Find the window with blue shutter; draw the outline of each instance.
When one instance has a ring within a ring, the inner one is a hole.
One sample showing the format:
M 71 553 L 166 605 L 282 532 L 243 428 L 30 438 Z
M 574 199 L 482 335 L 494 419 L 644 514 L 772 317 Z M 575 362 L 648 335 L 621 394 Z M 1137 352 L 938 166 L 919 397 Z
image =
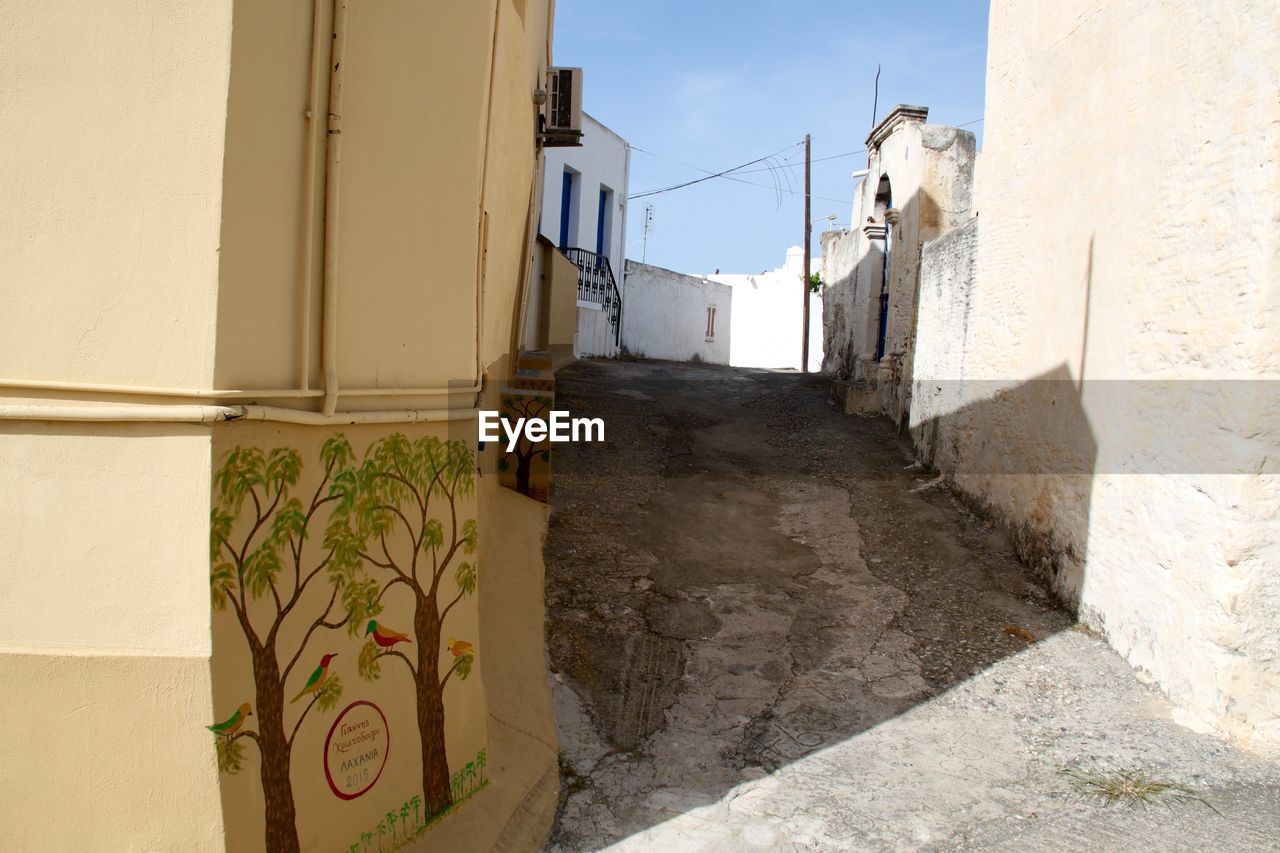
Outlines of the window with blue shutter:
M 608 200 L 608 191 L 602 187 L 599 192 L 599 201 L 597 223 L 596 246 L 595 251 L 597 255 L 604 255 L 606 243 L 606 219 Z
M 573 184 L 573 173 L 567 170 L 563 173 L 560 218 L 560 234 L 559 245 L 561 249 L 569 248 L 569 237 Z

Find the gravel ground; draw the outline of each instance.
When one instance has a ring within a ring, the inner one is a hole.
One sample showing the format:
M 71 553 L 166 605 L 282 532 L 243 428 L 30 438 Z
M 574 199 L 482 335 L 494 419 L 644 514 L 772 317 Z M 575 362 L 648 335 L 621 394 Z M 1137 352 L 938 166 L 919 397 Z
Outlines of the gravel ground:
M 562 754 L 563 795 L 551 850 L 1151 849 L 1280 849 L 1280 759 L 1239 752 L 1223 741 L 1179 726 L 1170 705 L 1097 638 L 1081 630 L 1014 557 L 1003 534 L 975 518 L 913 465 L 909 446 L 881 419 L 844 416 L 828 403 L 824 379 L 790 373 L 666 363 L 597 361 L 577 364 L 558 375 L 556 407 L 606 420 L 606 442 L 557 447 L 551 528 L 546 548 L 548 641 Z M 1109 805 L 1075 791 L 1063 767 L 1101 775 L 1133 769 L 1186 787 L 1192 795 L 1159 797 L 1147 805 Z

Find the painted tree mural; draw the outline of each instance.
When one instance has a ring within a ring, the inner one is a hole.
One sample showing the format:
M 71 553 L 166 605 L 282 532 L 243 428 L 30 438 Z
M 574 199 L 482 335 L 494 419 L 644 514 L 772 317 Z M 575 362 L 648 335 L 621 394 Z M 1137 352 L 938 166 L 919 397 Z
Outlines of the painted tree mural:
M 548 441 L 534 442 L 521 434 L 513 450 L 504 453 L 498 463 L 500 471 L 505 473 L 514 466 L 515 490 L 521 494 L 546 501 L 545 487 L 535 490 L 531 481 L 533 459 L 539 458 L 544 462 L 550 460 Z M 550 397 L 527 392 L 518 394 L 505 394 L 501 401 L 500 418 L 512 427 L 521 419 L 545 419 L 551 407 Z
M 352 582 L 354 567 L 331 546 L 317 556 L 305 549 L 315 515 L 324 505 L 347 500 L 353 458 L 345 438 L 338 435 L 324 444 L 321 455 L 325 475 L 307 501 L 290 494 L 300 479 L 302 463 L 297 450 L 281 447 L 264 454 L 260 449 L 238 447 L 228 452 L 215 478 L 214 506 L 211 515 L 211 586 L 213 607 L 221 612 L 230 607 L 247 644 L 255 689 L 256 731 L 237 726 L 231 734 L 215 734 L 220 769 L 231 774 L 242 768 L 242 737 L 256 743 L 261 759 L 260 774 L 265 806 L 266 848 L 271 851 L 297 851 L 299 847 L 290 766 L 293 742 L 312 709 L 331 710 L 341 697 L 342 683 L 329 667 L 334 655 L 329 647 L 306 653 L 313 635 L 319 628 L 341 629 L 351 616 L 347 596 L 362 594 L 363 588 Z M 317 578 L 332 587 L 324 609 L 304 611 L 298 606 Z M 301 641 L 290 648 L 280 648 L 281 627 L 293 621 L 305 626 Z M 294 720 L 291 728 L 285 725 L 286 710 Z
M 474 456 L 465 443 L 426 437 L 411 441 L 395 433 L 371 445 L 360 465 L 336 475 L 343 492 L 333 511 L 325 542 L 343 571 L 351 574 L 342 597 L 349 631 L 366 638 L 357 662 L 360 676 L 370 681 L 381 677 L 382 658 L 395 657 L 411 677 L 417 697 L 417 718 L 422 754 L 423 789 L 428 817 L 447 809 L 454 801 L 445 744 L 444 693 L 451 678 L 467 679 L 476 654 L 472 643 L 449 636 L 446 647 L 444 629 L 450 614 L 462 599 L 476 592 L 477 572 L 474 562 L 466 559 L 476 550 L 477 532 L 475 519 L 461 517 L 460 501 L 474 492 Z M 411 596 L 414 617 L 411 632 L 378 622 L 387 594 Z

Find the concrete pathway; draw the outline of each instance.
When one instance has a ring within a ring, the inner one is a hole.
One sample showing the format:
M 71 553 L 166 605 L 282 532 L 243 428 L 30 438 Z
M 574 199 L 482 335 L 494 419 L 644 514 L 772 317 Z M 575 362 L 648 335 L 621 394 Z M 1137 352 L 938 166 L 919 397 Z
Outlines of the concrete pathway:
M 605 419 L 607 442 L 557 448 L 552 523 L 546 550 L 549 651 L 562 753 L 564 795 L 551 850 L 685 851 L 911 849 L 1280 849 L 1280 764 L 1177 725 L 1172 708 L 1099 639 L 1078 629 L 1013 557 L 1001 535 L 975 519 L 913 466 L 909 448 L 883 420 L 843 416 L 828 404 L 822 379 L 784 373 L 657 363 L 587 362 L 559 376 L 557 407 Z M 1079 794 L 1063 767 L 1102 776 L 1127 769 L 1186 786 L 1193 794 L 1161 797 L 1147 807 L 1112 805 Z

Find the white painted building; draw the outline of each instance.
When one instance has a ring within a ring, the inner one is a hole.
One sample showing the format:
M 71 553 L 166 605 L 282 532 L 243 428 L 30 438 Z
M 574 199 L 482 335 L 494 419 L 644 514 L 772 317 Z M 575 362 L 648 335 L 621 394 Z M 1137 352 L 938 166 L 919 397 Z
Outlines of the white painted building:
M 779 268 L 757 274 L 710 274 L 706 279 L 728 285 L 733 289 L 733 308 L 730 335 L 730 362 L 732 366 L 801 369 L 803 319 L 803 248 L 794 246 L 788 249 L 785 263 Z M 810 296 L 809 349 L 808 370 L 816 373 L 821 367 L 823 355 L 822 301 L 818 292 Z M 822 273 L 821 259 L 811 260 L 811 272 Z
M 626 264 L 627 305 L 623 317 L 622 348 L 628 354 L 640 357 L 681 361 L 696 361 L 721 365 L 730 363 L 733 287 L 723 284 L 630 260 Z
M 580 293 L 575 354 L 590 356 L 616 356 L 621 332 L 620 301 L 622 293 L 627 198 L 629 178 L 630 150 L 625 140 L 584 112 L 582 147 L 547 148 L 545 155 L 542 202 L 539 232 L 578 264 L 583 271 Z

